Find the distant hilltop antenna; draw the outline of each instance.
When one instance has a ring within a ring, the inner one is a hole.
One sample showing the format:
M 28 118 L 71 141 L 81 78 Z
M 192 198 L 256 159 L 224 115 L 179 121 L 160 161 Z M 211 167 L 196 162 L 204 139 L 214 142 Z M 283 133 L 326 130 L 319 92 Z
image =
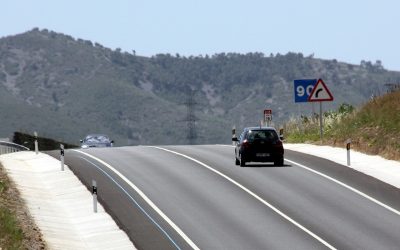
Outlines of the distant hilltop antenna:
M 196 144 L 197 137 L 196 124 L 197 119 L 195 115 L 195 107 L 197 104 L 195 100 L 195 93 L 193 90 L 189 90 L 187 94 L 187 99 L 185 103 L 184 104 L 186 105 L 187 109 L 187 115 L 185 120 L 183 120 L 187 122 L 187 130 L 188 128 L 187 134 L 187 138 L 189 145 L 193 145 Z

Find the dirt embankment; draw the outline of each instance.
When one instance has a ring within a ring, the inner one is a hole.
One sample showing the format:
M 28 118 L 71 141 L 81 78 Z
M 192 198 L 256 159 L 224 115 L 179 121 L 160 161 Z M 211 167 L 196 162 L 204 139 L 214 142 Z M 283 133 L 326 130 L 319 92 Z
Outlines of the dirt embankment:
M 5 170 L 0 163 L 0 250 L 13 249 L 28 249 L 37 250 L 48 249 L 39 230 L 20 196 L 20 194 L 15 185 L 8 177 Z

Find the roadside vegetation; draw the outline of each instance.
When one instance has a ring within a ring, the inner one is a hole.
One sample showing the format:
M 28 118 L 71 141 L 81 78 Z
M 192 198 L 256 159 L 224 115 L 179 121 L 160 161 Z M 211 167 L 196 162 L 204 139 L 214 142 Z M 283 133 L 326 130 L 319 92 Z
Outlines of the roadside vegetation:
M 0 250 L 27 249 L 46 249 L 46 246 L 43 240 L 40 232 L 33 222 L 22 201 L 19 196 L 18 192 L 6 174 L 4 169 L 0 164 Z
M 2 174 L 0 177 L 0 238 L 0 248 L 9 249 L 22 249 L 22 244 L 23 234 L 22 229 L 18 225 L 15 212 L 10 209 L 11 204 L 8 198 L 9 188 L 10 183 L 6 176 Z M 1 168 L 0 171 L 4 171 Z
M 63 144 L 65 149 L 76 148 L 79 146 L 71 144 L 64 142 L 55 140 L 50 138 L 42 137 L 38 136 L 37 139 L 40 146 L 40 150 L 45 151 L 56 150 L 60 149 L 60 144 Z M 36 138 L 32 135 L 27 133 L 19 132 L 14 132 L 13 138 L 12 142 L 17 144 L 22 145 L 30 149 L 31 150 L 35 150 L 34 142 Z
M 374 97 L 367 103 L 361 107 L 356 109 L 352 106 L 348 104 L 342 104 L 337 111 L 324 112 L 324 137 L 321 143 L 319 132 L 319 117 L 316 115 L 309 117 L 303 116 L 299 119 L 293 119 L 285 125 L 286 137 L 287 142 L 296 143 L 310 143 L 335 146 L 340 147 L 345 147 L 347 138 L 352 140 L 352 147 L 358 151 L 374 155 L 379 155 L 385 158 L 395 160 L 400 160 L 400 91 L 396 91 L 379 97 Z

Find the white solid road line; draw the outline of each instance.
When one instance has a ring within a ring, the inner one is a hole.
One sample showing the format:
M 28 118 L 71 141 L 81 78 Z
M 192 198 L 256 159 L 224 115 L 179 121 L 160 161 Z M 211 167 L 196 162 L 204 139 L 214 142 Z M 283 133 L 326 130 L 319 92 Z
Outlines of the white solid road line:
M 298 166 L 313 173 L 332 181 L 339 185 L 348 189 L 377 204 L 381 206 L 398 215 L 400 215 L 400 211 L 397 210 L 385 204 L 366 194 L 342 182 L 327 175 L 296 162 L 285 158 L 285 161 L 289 162 Z M 217 144 L 218 146 L 235 147 L 230 145 L 229 145 Z
M 342 182 L 327 175 L 312 169 L 308 167 L 296 162 L 285 158 L 285 161 L 297 165 L 297 166 L 302 168 L 327 179 L 336 183 L 337 184 L 350 190 L 373 202 L 381 206 L 398 215 L 400 215 L 399 211 L 385 204 L 366 194 Z
M 271 204 L 266 201 L 242 185 L 226 175 L 213 168 L 202 162 L 184 154 L 175 151 L 160 147 L 154 146 L 147 146 L 153 148 L 154 148 L 178 155 L 179 156 L 183 157 L 192 161 L 210 170 L 215 173 L 224 178 L 252 196 L 275 212 L 279 215 L 299 228 L 317 240 L 330 249 L 337 249 L 331 245 L 320 237 L 303 226 L 282 212 Z
M 199 249 L 191 239 L 168 217 L 144 194 L 141 190 L 128 179 L 117 170 L 109 164 L 102 160 L 96 157 L 85 152 L 83 152 L 79 150 L 74 150 L 72 151 L 78 152 L 91 158 L 99 162 L 108 168 L 112 171 L 123 180 L 139 194 L 146 202 L 149 205 L 179 234 L 193 249 L 199 250 Z
M 128 191 L 127 191 L 110 175 L 104 170 L 96 164 L 89 160 L 84 157 L 79 157 L 95 167 L 105 175 L 126 194 L 137 207 L 158 227 L 158 229 L 162 231 L 165 235 L 174 245 L 177 249 L 181 249 L 180 248 L 178 245 L 166 231 L 154 220 L 136 200 L 130 195 Z

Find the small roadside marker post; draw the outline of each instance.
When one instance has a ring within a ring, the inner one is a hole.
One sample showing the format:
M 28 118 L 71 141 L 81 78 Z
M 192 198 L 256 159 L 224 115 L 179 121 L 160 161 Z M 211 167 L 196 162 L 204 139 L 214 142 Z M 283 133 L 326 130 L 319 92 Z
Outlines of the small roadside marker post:
M 93 202 L 93 207 L 94 213 L 97 213 L 97 184 L 95 180 L 92 180 L 92 186 Z
M 236 127 L 235 124 L 232 128 L 232 139 L 235 138 L 237 138 L 236 133 Z M 235 146 L 236 144 L 236 142 L 234 141 L 232 141 L 232 145 Z
M 64 171 L 64 145 L 62 144 L 60 144 L 60 153 L 61 167 L 61 171 Z
M 351 139 L 347 139 L 346 141 L 347 157 L 347 166 L 350 166 L 351 165 L 350 158 L 350 153 Z
M 36 131 L 35 130 L 34 135 L 35 140 L 34 141 L 35 153 L 38 154 L 38 135 Z

